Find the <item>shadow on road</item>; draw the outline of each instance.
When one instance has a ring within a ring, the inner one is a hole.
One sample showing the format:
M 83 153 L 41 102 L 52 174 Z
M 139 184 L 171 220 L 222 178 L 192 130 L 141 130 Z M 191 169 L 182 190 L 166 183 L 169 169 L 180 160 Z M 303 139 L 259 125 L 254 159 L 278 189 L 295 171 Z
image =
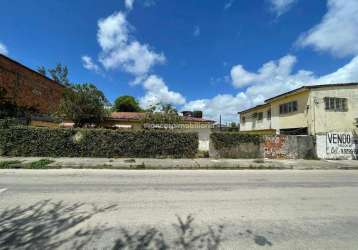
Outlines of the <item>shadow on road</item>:
M 0 250 L 17 249 L 62 249 L 65 245 L 71 249 L 95 249 L 96 240 L 100 240 L 104 233 L 110 230 L 116 233 L 114 242 L 108 242 L 106 249 L 120 250 L 124 249 L 131 250 L 152 250 L 181 249 L 185 250 L 196 249 L 200 249 L 217 250 L 222 241 L 223 226 L 208 227 L 204 232 L 197 230 L 193 224 L 195 218 L 190 215 L 183 219 L 177 216 L 177 223 L 173 224 L 174 236 L 169 240 L 164 237 L 164 233 L 155 228 L 142 229 L 138 231 L 132 232 L 124 228 L 108 228 L 104 224 L 89 228 L 84 228 L 83 223 L 89 220 L 95 215 L 106 212 L 117 210 L 116 206 L 99 207 L 91 206 L 81 203 L 69 205 L 62 202 L 53 202 L 49 200 L 45 200 L 24 208 L 20 207 L 10 208 L 3 210 L 0 214 Z
M 101 235 L 107 230 L 104 226 L 100 225 L 90 229 L 75 229 L 76 226 L 90 219 L 95 215 L 107 211 L 115 209 L 116 206 L 100 207 L 91 206 L 90 211 L 84 211 L 85 203 L 79 203 L 67 205 L 62 202 L 51 202 L 49 199 L 24 208 L 18 207 L 4 210 L 0 215 L 0 249 L 54 249 L 59 247 L 68 242 L 73 242 L 73 249 L 81 249 L 95 237 Z

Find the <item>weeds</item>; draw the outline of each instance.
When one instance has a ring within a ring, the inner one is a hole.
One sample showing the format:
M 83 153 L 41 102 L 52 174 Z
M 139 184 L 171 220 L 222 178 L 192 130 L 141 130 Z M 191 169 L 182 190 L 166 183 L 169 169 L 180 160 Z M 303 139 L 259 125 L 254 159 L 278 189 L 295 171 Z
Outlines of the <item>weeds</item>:
M 40 160 L 32 162 L 26 165 L 25 168 L 30 169 L 48 169 L 48 165 L 54 162 L 53 160 L 45 159 L 40 159 Z
M 16 167 L 14 165 L 22 164 L 21 163 L 21 161 L 15 160 L 12 160 L 8 161 L 1 161 L 0 164 L 0 169 L 8 169 Z

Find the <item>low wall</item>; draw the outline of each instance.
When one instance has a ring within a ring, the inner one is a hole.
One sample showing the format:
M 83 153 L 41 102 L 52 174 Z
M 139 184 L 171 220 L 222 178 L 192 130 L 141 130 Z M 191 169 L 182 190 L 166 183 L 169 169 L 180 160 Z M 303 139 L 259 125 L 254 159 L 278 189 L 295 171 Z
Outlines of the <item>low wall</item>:
M 280 159 L 312 159 L 316 158 L 314 138 L 310 136 L 291 136 L 287 135 L 267 136 L 254 136 L 255 140 L 250 140 L 250 135 L 246 135 L 231 133 L 222 133 L 211 138 L 209 150 L 210 157 L 217 158 L 257 158 Z M 245 137 L 245 140 L 241 139 Z
M 358 135 L 352 132 L 332 132 L 324 134 L 316 135 L 317 146 L 316 147 L 317 153 L 317 157 L 323 159 L 348 159 L 346 160 L 358 159 Z

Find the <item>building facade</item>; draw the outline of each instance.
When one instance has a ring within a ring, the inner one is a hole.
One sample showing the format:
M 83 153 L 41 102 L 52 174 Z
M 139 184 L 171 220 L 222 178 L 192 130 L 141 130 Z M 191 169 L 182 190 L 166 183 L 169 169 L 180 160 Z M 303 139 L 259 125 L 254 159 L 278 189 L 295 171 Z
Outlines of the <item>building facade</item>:
M 308 135 L 313 135 L 335 131 L 346 132 L 357 131 L 358 121 L 358 83 L 348 83 L 346 84 L 316 85 L 312 86 L 305 86 L 272 98 L 266 100 L 265 104 L 257 106 L 253 108 L 239 112 L 240 116 L 240 131 L 275 130 L 277 134 Z
M 6 93 L 6 98 L 16 103 L 18 106 L 23 107 L 30 108 L 41 114 L 48 114 L 56 111 L 60 102 L 65 86 L 58 83 L 25 66 L 5 56 L 0 54 L 0 87 L 4 89 Z

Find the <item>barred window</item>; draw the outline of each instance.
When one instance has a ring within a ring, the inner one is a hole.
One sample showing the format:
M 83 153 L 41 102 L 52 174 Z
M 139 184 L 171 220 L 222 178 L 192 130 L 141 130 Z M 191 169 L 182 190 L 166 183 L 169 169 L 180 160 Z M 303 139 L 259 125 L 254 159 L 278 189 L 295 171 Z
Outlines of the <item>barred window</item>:
M 326 97 L 325 97 L 324 100 L 325 106 L 325 110 L 329 111 L 344 112 L 348 111 L 347 98 Z
M 298 110 L 298 105 L 297 101 L 293 101 L 288 103 L 282 104 L 280 106 L 280 114 L 283 114 L 295 112 Z

